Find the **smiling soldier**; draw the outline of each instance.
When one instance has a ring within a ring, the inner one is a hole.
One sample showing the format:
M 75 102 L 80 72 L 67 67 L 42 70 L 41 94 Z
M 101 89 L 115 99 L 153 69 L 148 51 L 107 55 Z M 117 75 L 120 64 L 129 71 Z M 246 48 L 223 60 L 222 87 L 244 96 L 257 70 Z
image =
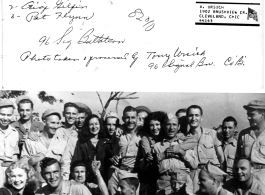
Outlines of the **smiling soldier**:
M 234 178 L 228 181 L 224 184 L 224 188 L 236 195 L 242 195 L 240 194 L 249 195 L 264 195 L 265 191 L 265 187 L 253 174 L 253 169 L 252 164 L 248 158 L 242 157 L 238 159 L 237 160 L 234 167 Z
M 17 157 L 19 153 L 18 143 L 19 139 L 19 135 L 16 129 L 9 125 L 11 122 L 14 110 L 14 106 L 12 101 L 8 100 L 1 100 L 0 103 L 0 187 L 2 187 L 5 181 L 5 171 L 7 168 L 12 162 L 17 160 Z
M 34 194 L 37 195 L 50 195 L 54 194 L 67 195 L 91 195 L 91 194 L 87 187 L 80 183 L 73 181 L 65 181 L 62 179 L 61 172 L 60 162 L 55 159 L 46 157 L 42 160 L 40 164 L 41 170 L 41 174 L 47 184 L 47 185 L 37 190 L 38 191 Z
M 59 130 L 60 126 L 60 121 L 61 117 L 59 113 L 51 109 L 47 109 L 44 113 L 43 112 L 42 119 L 45 124 L 44 129 L 40 135 L 39 134 L 38 140 L 32 141 L 34 140 L 27 139 L 23 147 L 22 151 L 21 156 L 24 160 L 28 160 L 28 163 L 34 167 L 36 171 L 36 177 L 40 180 L 40 184 L 41 183 L 45 181 L 41 178 L 40 171 L 39 162 L 45 157 L 50 157 L 55 159 L 59 161 L 61 160 L 63 153 L 67 145 L 67 142 L 59 136 L 55 135 L 58 128 Z
M 156 159 L 158 167 L 159 174 L 159 178 L 157 182 L 157 195 L 161 194 L 171 194 L 174 190 L 175 192 L 182 191 L 186 192 L 183 194 L 192 194 L 193 190 L 192 180 L 189 175 L 191 169 L 197 169 L 198 161 L 192 149 L 185 150 L 178 146 L 183 142 L 180 138 L 184 135 L 182 134 L 178 134 L 178 126 L 179 128 L 178 119 L 174 114 L 168 114 L 164 124 L 165 133 L 165 137 L 162 141 L 155 144 L 153 151 L 156 156 Z M 171 186 L 171 177 L 172 173 L 176 175 L 175 186 L 173 190 Z
M 256 177 L 265 185 L 265 103 L 261 101 L 256 100 L 252 100 L 248 105 L 243 106 L 247 111 L 248 120 L 249 120 L 250 127 L 241 131 L 238 138 L 236 157 L 249 157 L 251 161 L 253 164 L 254 172 L 253 172 Z
M 65 104 L 64 107 L 63 115 L 65 119 L 65 121 L 63 124 L 62 128 L 59 129 L 56 134 L 60 137 L 67 141 L 67 143 L 71 142 L 76 143 L 76 142 L 78 138 L 78 129 L 75 125 L 76 120 L 78 116 L 79 110 L 79 108 L 75 103 L 69 102 Z
M 187 110 L 187 118 L 189 125 L 190 129 L 187 136 L 194 137 L 197 141 L 198 139 L 198 144 L 196 148 L 195 149 L 195 154 L 198 159 L 199 163 L 198 168 L 197 170 L 193 171 L 191 175 L 193 179 L 194 191 L 195 192 L 199 189 L 198 183 L 198 174 L 200 170 L 200 168 L 205 166 L 208 162 L 209 161 L 211 161 L 215 166 L 222 167 L 224 160 L 224 156 L 223 151 L 221 146 L 221 142 L 217 139 L 217 134 L 215 130 L 205 128 L 201 127 L 201 123 L 203 118 L 203 111 L 201 107 L 197 105 L 191 105 Z
M 137 120 L 137 110 L 131 106 L 127 106 L 124 110 L 122 119 L 123 119 L 125 128 L 114 147 L 114 156 L 110 159 L 113 165 L 109 174 L 111 176 L 108 182 L 108 188 L 111 195 L 117 194 L 119 182 L 119 173 L 125 173 L 123 174 L 129 173 L 133 174 L 138 179 L 139 166 L 139 162 L 142 156 L 141 151 L 139 148 L 139 143 L 141 139 L 141 136 L 138 131 Z M 139 194 L 139 186 L 137 190 L 137 195 Z M 116 137 L 116 135 L 113 136 Z
M 225 158 L 223 170 L 228 174 L 226 178 L 226 180 L 231 179 L 233 176 L 233 168 L 236 150 L 237 145 L 237 141 L 235 138 L 235 132 L 237 129 L 237 122 L 235 118 L 231 116 L 227 116 L 223 121 L 222 126 L 222 132 L 224 137 L 222 143 L 224 154 L 224 160 Z

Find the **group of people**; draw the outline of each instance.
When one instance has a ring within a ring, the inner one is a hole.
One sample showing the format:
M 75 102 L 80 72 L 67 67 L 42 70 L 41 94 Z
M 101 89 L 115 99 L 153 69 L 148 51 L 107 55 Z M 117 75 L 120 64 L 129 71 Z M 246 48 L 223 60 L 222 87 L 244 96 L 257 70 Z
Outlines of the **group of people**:
M 42 122 L 34 121 L 32 116 L 34 104 L 30 97 L 22 95 L 16 99 L 16 103 L 20 119 L 16 122 L 11 121 L 15 106 L 11 100 L 5 99 L 0 100 L 0 195 L 21 195 L 25 194 L 48 195 L 52 194 L 85 195 L 95 194 L 108 195 L 190 195 L 194 194 L 199 195 L 205 194 L 212 195 L 253 195 L 265 195 L 265 102 L 254 100 L 243 106 L 246 111 L 250 127 L 240 131 L 238 136 L 234 136 L 238 132 L 236 119 L 230 115 L 223 120 L 221 131 L 205 128 L 200 125 L 203 119 L 203 109 L 198 105 L 192 105 L 187 108 L 180 109 L 174 114 L 157 111 L 152 112 L 145 106 L 125 107 L 120 121 L 118 114 L 114 112 L 110 112 L 103 117 L 93 114 L 88 106 L 79 102 L 69 102 L 65 104 L 62 115 L 54 109 L 48 109 L 41 115 Z

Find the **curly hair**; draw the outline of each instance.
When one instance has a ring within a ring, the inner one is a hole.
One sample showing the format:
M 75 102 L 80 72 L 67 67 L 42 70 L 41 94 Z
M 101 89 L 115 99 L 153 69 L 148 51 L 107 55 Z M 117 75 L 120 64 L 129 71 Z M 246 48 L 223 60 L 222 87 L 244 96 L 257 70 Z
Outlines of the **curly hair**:
M 27 182 L 31 180 L 32 179 L 33 179 L 35 172 L 34 168 L 31 166 L 25 161 L 21 160 L 20 160 L 16 162 L 14 162 L 6 169 L 5 173 L 7 177 L 6 178 L 6 182 L 9 183 L 10 183 L 10 177 L 13 169 L 18 168 L 25 170 L 25 171 L 27 175 Z
M 150 134 L 150 127 L 149 127 L 151 119 L 152 120 L 159 121 L 161 126 L 160 135 L 161 136 L 163 136 L 164 131 L 163 128 L 163 124 L 166 119 L 166 117 L 167 117 L 165 112 L 159 111 L 155 111 L 157 112 L 153 112 L 149 114 L 148 115 L 145 120 L 145 122 L 144 129 L 148 129 L 148 132 L 146 133 Z
M 82 142 L 86 142 L 89 138 L 91 134 L 89 130 L 89 123 L 91 119 L 95 118 L 99 121 L 100 129 L 99 133 L 98 134 L 98 138 L 102 138 L 106 137 L 103 127 L 103 123 L 102 119 L 98 118 L 100 117 L 94 114 L 93 114 L 89 116 L 85 119 L 85 120 L 84 124 L 81 130 L 81 132 L 79 138 Z

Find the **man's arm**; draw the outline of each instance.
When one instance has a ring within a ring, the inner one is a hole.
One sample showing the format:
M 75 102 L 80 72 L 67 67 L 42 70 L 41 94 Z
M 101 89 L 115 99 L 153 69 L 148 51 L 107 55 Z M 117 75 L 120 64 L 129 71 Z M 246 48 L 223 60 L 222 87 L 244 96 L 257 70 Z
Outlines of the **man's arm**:
M 92 160 L 92 169 L 94 173 L 96 176 L 99 188 L 101 195 L 109 195 L 107 187 L 103 179 L 99 170 L 100 166 L 101 166 L 101 162 L 100 161 L 96 161 L 96 156 L 93 162 Z

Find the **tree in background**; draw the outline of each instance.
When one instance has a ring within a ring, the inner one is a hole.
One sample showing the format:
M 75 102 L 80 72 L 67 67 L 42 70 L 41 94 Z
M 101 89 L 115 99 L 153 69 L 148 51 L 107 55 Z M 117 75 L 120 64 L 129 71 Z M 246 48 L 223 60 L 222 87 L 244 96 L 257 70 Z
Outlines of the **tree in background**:
M 140 97 L 131 97 L 137 93 L 137 92 L 130 93 L 126 94 L 123 93 L 125 92 L 111 92 L 109 97 L 105 104 L 106 105 L 104 105 L 101 97 L 99 93 L 97 92 L 96 92 L 100 101 L 102 108 L 103 109 L 101 113 L 100 111 L 99 113 L 101 117 L 101 119 L 103 119 L 104 121 L 107 111 L 109 104 L 110 106 L 111 101 L 116 101 L 116 113 L 118 113 L 118 105 L 120 100 L 134 99 L 138 99 Z

